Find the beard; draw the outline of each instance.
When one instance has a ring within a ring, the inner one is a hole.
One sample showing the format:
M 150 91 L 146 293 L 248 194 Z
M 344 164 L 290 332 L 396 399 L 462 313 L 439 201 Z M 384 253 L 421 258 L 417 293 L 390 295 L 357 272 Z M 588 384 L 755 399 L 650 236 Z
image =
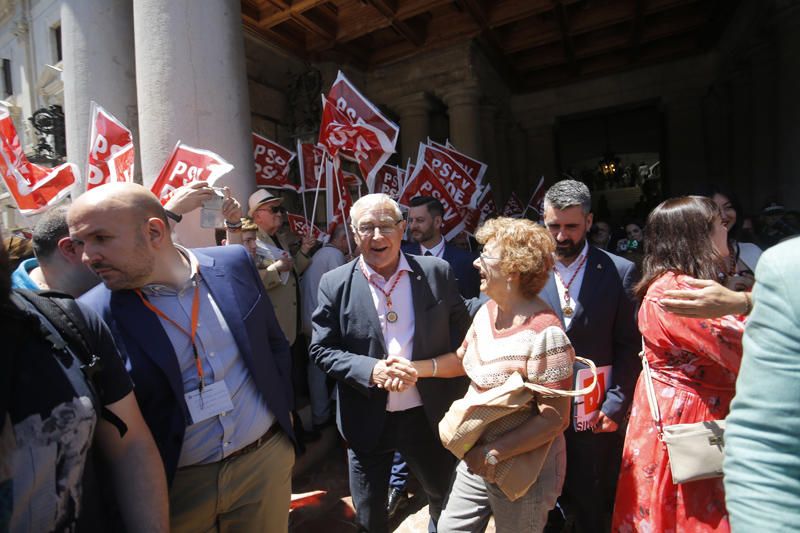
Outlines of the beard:
M 555 256 L 560 260 L 571 260 L 576 258 L 580 254 L 584 247 L 586 242 L 586 238 L 584 235 L 577 243 L 571 240 L 566 240 L 556 244 Z
M 434 231 L 432 227 L 425 230 L 417 230 L 411 232 L 412 236 L 416 242 L 420 243 L 425 242 L 431 240 L 434 236 Z

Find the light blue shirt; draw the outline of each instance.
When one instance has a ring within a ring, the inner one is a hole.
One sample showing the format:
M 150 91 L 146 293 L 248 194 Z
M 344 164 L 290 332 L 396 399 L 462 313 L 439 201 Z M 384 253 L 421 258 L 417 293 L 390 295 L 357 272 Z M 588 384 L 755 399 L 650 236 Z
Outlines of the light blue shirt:
M 191 315 L 195 283 L 199 282 L 200 303 L 196 342 L 199 358 L 202 363 L 206 386 L 224 379 L 234 407 L 232 410 L 188 426 L 186 430 L 179 460 L 178 467 L 217 462 L 255 441 L 265 433 L 275 421 L 274 415 L 268 410 L 265 400 L 258 391 L 251 375 L 240 354 L 234 338 L 222 313 L 213 298 L 206 284 L 199 275 L 196 258 L 188 249 L 177 247 L 191 261 L 192 277 L 180 290 L 162 285 L 149 285 L 141 288 L 149 302 L 182 327 L 187 332 L 191 331 Z M 177 356 L 182 378 L 184 393 L 196 391 L 200 385 L 190 337 L 165 319 L 158 317 L 171 342 Z
M 38 267 L 39 265 L 37 258 L 31 258 L 22 261 L 11 275 L 12 288 L 35 290 L 39 290 L 40 288 L 30 277 L 29 272 Z

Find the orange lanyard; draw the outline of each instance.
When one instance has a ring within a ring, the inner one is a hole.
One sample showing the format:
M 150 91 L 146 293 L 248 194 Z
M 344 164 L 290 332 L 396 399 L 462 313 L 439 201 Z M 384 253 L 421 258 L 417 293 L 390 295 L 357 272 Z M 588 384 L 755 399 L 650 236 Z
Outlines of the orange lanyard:
M 194 358 L 199 379 L 199 390 L 202 395 L 204 387 L 204 371 L 198 353 L 196 342 L 196 335 L 199 319 L 199 309 L 200 299 L 199 278 L 194 281 L 194 291 L 191 316 L 191 327 L 190 332 L 186 330 L 162 311 L 149 302 L 138 288 L 135 291 L 145 306 L 159 317 L 167 321 L 190 338 Z

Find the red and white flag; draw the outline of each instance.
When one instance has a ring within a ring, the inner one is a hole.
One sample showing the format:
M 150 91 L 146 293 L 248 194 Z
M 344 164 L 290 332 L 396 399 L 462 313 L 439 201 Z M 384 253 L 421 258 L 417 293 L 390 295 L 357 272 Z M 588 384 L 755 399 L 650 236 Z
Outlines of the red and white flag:
M 326 157 L 325 163 L 326 179 L 327 186 L 326 189 L 326 206 L 327 224 L 326 233 L 332 236 L 335 229 L 339 224 L 346 223 L 353 201 L 337 163 Z
M 427 164 L 421 163 L 415 167 L 414 173 L 408 180 L 405 188 L 402 192 L 398 201 L 402 206 L 408 206 L 411 199 L 418 196 L 431 196 L 438 199 L 444 207 L 444 213 L 442 225 L 442 232 L 446 240 L 450 240 L 464 229 L 464 221 L 456 203 L 441 181 Z
M 77 181 L 78 169 L 74 164 L 65 163 L 54 168 L 43 167 L 29 162 L 22 149 L 13 121 L 7 108 L 0 106 L 0 171 L 5 185 L 23 215 L 32 215 L 43 211 L 60 201 L 68 195 Z
M 434 147 L 420 143 L 417 161 L 418 166 L 424 161 L 447 189 L 453 199 L 458 206 L 476 207 L 479 192 L 477 183 L 468 175 L 452 157 L 445 152 Z
M 88 190 L 106 183 L 118 181 L 133 181 L 135 154 L 133 150 L 133 140 L 131 132 L 122 123 L 92 100 L 91 107 L 91 122 L 88 159 L 86 173 L 86 189 Z M 116 169 L 113 180 L 110 159 L 121 151 L 129 149 L 131 154 L 115 161 Z M 130 166 L 122 168 L 122 164 Z
M 288 179 L 291 161 L 296 157 L 295 153 L 280 145 L 256 133 L 252 133 L 254 160 L 257 186 L 263 186 L 286 189 L 297 190 L 297 187 L 289 183 Z
M 512 192 L 502 212 L 502 216 L 506 217 L 517 218 L 522 218 L 524 211 L 523 206 L 515 193 L 516 192 Z
M 377 107 L 360 93 L 354 85 L 340 71 L 327 96 L 323 96 L 323 115 L 320 131 L 320 144 L 324 145 L 330 154 L 334 156 L 341 150 L 343 155 L 356 161 L 369 186 L 373 185 L 375 175 L 395 150 L 400 128 L 383 115 Z
M 478 208 L 481 213 L 479 223 L 482 223 L 486 220 L 497 216 L 499 212 L 491 188 L 491 184 L 486 184 L 483 190 L 481 198 L 478 203 Z
M 487 164 L 472 158 L 458 151 L 448 140 L 444 146 L 429 140 L 429 144 L 434 147 L 444 151 L 454 159 L 461 167 L 477 184 L 481 184 L 485 173 L 488 167 Z
M 322 148 L 317 145 L 306 143 L 300 143 L 298 140 L 298 163 L 300 175 L 300 188 L 301 192 L 315 190 L 319 188 L 323 189 L 326 187 L 323 162 L 324 156 L 324 152 Z
M 481 212 L 479 208 L 459 207 L 459 211 L 464 221 L 464 231 L 471 235 L 474 235 L 481 222 Z
M 377 172 L 373 189 L 368 190 L 371 193 L 383 193 L 388 195 L 395 199 L 397 199 L 404 184 L 406 171 L 396 166 L 390 165 L 385 165 Z
M 112 155 L 107 161 L 109 174 L 108 182 L 112 183 L 119 182 L 133 182 L 134 162 L 135 152 L 133 142 L 126 147 Z
M 176 189 L 191 182 L 198 181 L 206 181 L 213 186 L 217 179 L 231 171 L 234 167 L 218 155 L 208 150 L 194 148 L 183 144 L 179 140 L 174 149 L 151 188 L 152 192 L 157 196 L 163 205 L 169 200 Z
M 306 236 L 310 229 L 314 238 L 319 241 L 322 241 L 325 234 L 319 230 L 316 226 L 312 224 L 304 217 L 291 213 L 287 213 L 287 218 L 290 229 L 294 234 L 301 236 Z
M 535 211 L 537 220 L 543 220 L 544 210 L 543 206 L 546 189 L 544 186 L 544 176 L 541 176 L 539 181 L 533 192 L 529 201 L 525 208 L 522 216 L 524 217 L 529 209 Z

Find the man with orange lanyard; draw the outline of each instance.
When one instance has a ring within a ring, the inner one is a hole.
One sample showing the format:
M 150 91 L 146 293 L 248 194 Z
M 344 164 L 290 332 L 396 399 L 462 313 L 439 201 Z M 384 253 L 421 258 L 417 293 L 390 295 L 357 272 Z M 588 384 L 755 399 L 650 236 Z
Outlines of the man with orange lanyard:
M 555 266 L 548 282 L 540 294 L 562 320 L 567 334 L 578 355 L 592 360 L 598 367 L 598 382 L 604 388 L 591 396 L 578 398 L 573 408 L 573 422 L 565 433 L 567 444 L 567 475 L 561 504 L 574 515 L 578 532 L 607 531 L 610 526 L 609 510 L 613 508 L 611 484 L 617 479 L 622 441 L 617 431 L 622 424 L 630 405 L 640 366 L 637 356 L 641 342 L 635 319 L 635 306 L 631 290 L 637 279 L 637 270 L 632 262 L 587 244 L 587 234 L 592 225 L 591 196 L 586 184 L 573 180 L 562 180 L 548 189 L 544 201 L 544 222 L 556 242 Z M 577 387 L 590 377 L 588 369 L 575 367 Z
M 172 243 L 166 216 L 157 198 L 145 188 L 132 183 L 116 183 L 93 189 L 76 199 L 67 215 L 71 236 L 80 248 L 83 260 L 104 282 L 81 298 L 101 315 L 112 330 L 135 385 L 136 397 L 161 453 L 170 486 L 170 518 L 172 531 L 187 531 L 240 529 L 252 531 L 287 532 L 292 468 L 294 461 L 290 415 L 292 393 L 289 371 L 289 348 L 250 256 L 241 245 L 190 250 Z

